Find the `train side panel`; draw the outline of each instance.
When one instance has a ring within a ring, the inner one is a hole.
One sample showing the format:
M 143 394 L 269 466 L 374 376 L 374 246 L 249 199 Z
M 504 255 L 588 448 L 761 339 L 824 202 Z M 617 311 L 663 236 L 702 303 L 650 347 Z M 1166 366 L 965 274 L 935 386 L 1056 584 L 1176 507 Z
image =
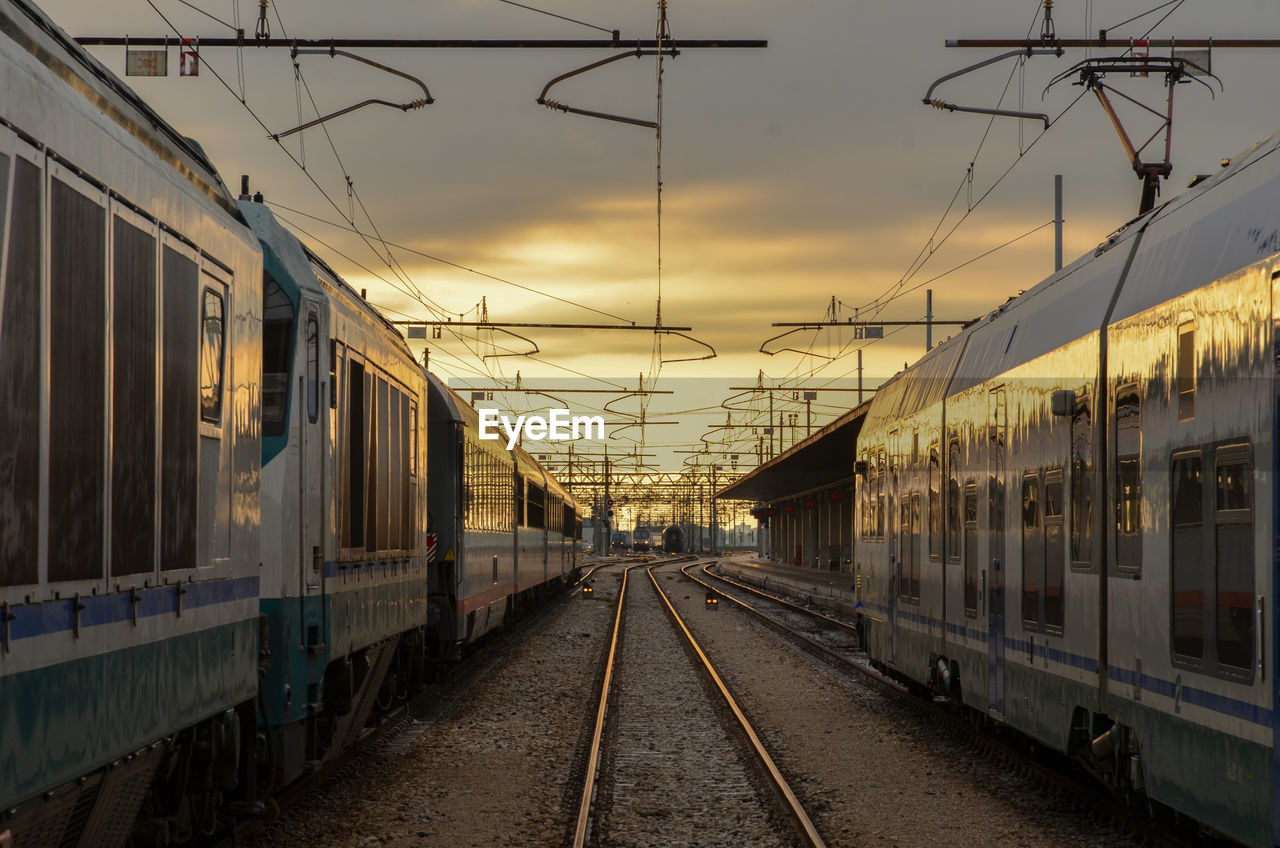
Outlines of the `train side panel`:
M 121 845 L 140 804 L 161 761 L 179 756 L 173 738 L 237 724 L 234 708 L 252 700 L 256 691 L 258 495 L 258 393 L 261 259 L 253 239 L 236 220 L 231 199 L 200 150 L 177 134 L 37 10 L 23 3 L 0 4 L 0 230 L 4 272 L 0 282 L 0 568 L 4 647 L 0 652 L 0 776 L 0 825 L 24 845 L 51 831 L 72 842 Z M 212 756 L 236 755 L 216 744 Z

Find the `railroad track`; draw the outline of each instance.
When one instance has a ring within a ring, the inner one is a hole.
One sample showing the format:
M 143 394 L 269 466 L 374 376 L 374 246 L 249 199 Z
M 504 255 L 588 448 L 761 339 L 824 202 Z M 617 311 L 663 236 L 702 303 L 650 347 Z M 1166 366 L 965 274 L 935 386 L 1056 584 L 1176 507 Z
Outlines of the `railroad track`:
M 695 833 L 699 844 L 825 846 L 821 836 L 711 663 L 662 590 L 655 563 L 626 566 L 619 583 L 614 624 L 604 661 L 594 727 L 586 753 L 583 785 L 573 837 L 574 848 L 608 844 L 659 844 L 686 841 Z
M 875 670 L 860 647 L 862 638 L 857 626 L 708 570 L 713 563 L 702 563 L 698 573 L 717 582 L 713 584 L 693 574 L 693 563 L 680 571 L 693 582 L 727 599 L 732 606 L 744 610 L 812 655 L 862 681 L 969 746 L 977 755 L 1017 770 L 1048 793 L 1067 797 L 1133 831 L 1139 838 L 1167 848 L 1236 844 L 1232 842 L 1203 841 L 1202 835 L 1175 832 L 1177 822 L 1162 820 L 1159 815 L 1144 815 L 1113 797 L 1108 790 L 1070 759 L 1043 750 L 1023 737 L 1002 733 L 1000 726 L 992 726 L 980 713 L 960 714 L 949 701 L 930 697 L 918 687 L 905 685 Z

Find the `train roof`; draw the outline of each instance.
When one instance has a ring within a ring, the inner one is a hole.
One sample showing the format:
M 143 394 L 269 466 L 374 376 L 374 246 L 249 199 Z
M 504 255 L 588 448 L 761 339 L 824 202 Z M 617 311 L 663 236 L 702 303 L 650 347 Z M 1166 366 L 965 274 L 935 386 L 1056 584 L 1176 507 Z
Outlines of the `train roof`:
M 1280 251 L 1280 135 L 1274 134 L 1231 159 L 1222 169 L 1150 211 L 1126 223 L 1093 250 L 987 314 L 886 382 L 877 392 L 866 426 L 892 421 L 977 385 L 1102 328 L 1111 307 L 1110 322 L 1120 321 Z
M 99 110 L 148 147 L 151 152 L 198 185 L 209 196 L 231 212 L 235 211 L 234 197 L 228 190 L 214 166 L 197 142 L 183 135 L 167 122 L 133 90 L 50 19 L 42 10 L 25 0 L 9 0 L 0 11 L 0 26 L 7 37 L 82 95 L 91 106 Z

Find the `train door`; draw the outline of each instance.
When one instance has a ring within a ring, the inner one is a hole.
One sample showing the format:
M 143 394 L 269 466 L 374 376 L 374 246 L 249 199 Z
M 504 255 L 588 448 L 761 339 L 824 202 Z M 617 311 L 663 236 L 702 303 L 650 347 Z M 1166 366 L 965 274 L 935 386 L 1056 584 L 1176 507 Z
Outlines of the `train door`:
M 328 337 L 326 316 L 318 303 L 304 299 L 301 307 L 303 340 L 301 372 L 298 377 L 299 464 L 298 478 L 300 519 L 299 524 L 299 548 L 302 594 L 308 595 L 320 593 L 325 555 L 325 536 L 328 500 L 326 495 L 325 438 L 328 404 L 322 402 L 322 390 L 320 362 L 320 339 Z
M 999 387 L 989 392 L 988 449 L 989 562 L 987 598 L 988 626 L 988 681 L 989 709 L 1001 716 L 1004 712 L 1004 663 L 1005 607 L 1004 546 L 1005 474 L 1007 434 L 1007 411 L 1004 387 Z
M 889 662 L 893 664 L 897 664 L 897 628 L 898 597 L 901 585 L 901 535 L 898 531 L 898 515 L 895 509 L 897 502 L 897 461 L 896 457 L 897 433 L 890 433 L 890 446 L 888 458 L 887 489 L 885 500 L 885 513 L 880 517 L 885 526 L 885 542 L 889 557 L 888 610 Z

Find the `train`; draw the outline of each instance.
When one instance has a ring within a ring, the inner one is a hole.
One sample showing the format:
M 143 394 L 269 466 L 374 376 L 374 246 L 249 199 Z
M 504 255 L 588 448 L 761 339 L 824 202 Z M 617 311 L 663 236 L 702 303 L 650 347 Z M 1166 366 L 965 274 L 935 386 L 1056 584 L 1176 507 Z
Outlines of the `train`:
M 1226 162 L 1220 170 L 1121 227 L 1092 251 L 972 324 L 886 383 L 871 401 L 855 443 L 855 570 L 868 653 L 876 665 L 919 686 L 950 697 L 979 720 L 993 722 L 1072 758 L 1148 813 L 1189 820 L 1253 847 L 1280 844 L 1280 754 L 1277 568 L 1280 499 L 1275 451 L 1280 405 L 1280 136 L 1273 136 Z
M 636 527 L 632 534 L 632 540 L 631 547 L 634 552 L 639 553 L 646 553 L 650 551 L 651 547 L 651 531 L 643 527 Z
M 579 504 L 524 452 L 472 452 L 474 423 L 449 389 L 417 362 L 399 332 L 274 217 L 259 195 L 232 194 L 198 144 L 182 135 L 26 0 L 4 0 L 0 5 L 0 380 L 0 841 L 24 847 L 200 844 L 224 836 L 235 821 L 268 813 L 281 789 L 335 758 L 371 725 L 516 611 L 569 581 L 578 569 Z
M 662 538 L 663 550 L 667 553 L 683 553 L 683 532 L 680 526 L 676 525 L 671 525 L 664 530 Z

